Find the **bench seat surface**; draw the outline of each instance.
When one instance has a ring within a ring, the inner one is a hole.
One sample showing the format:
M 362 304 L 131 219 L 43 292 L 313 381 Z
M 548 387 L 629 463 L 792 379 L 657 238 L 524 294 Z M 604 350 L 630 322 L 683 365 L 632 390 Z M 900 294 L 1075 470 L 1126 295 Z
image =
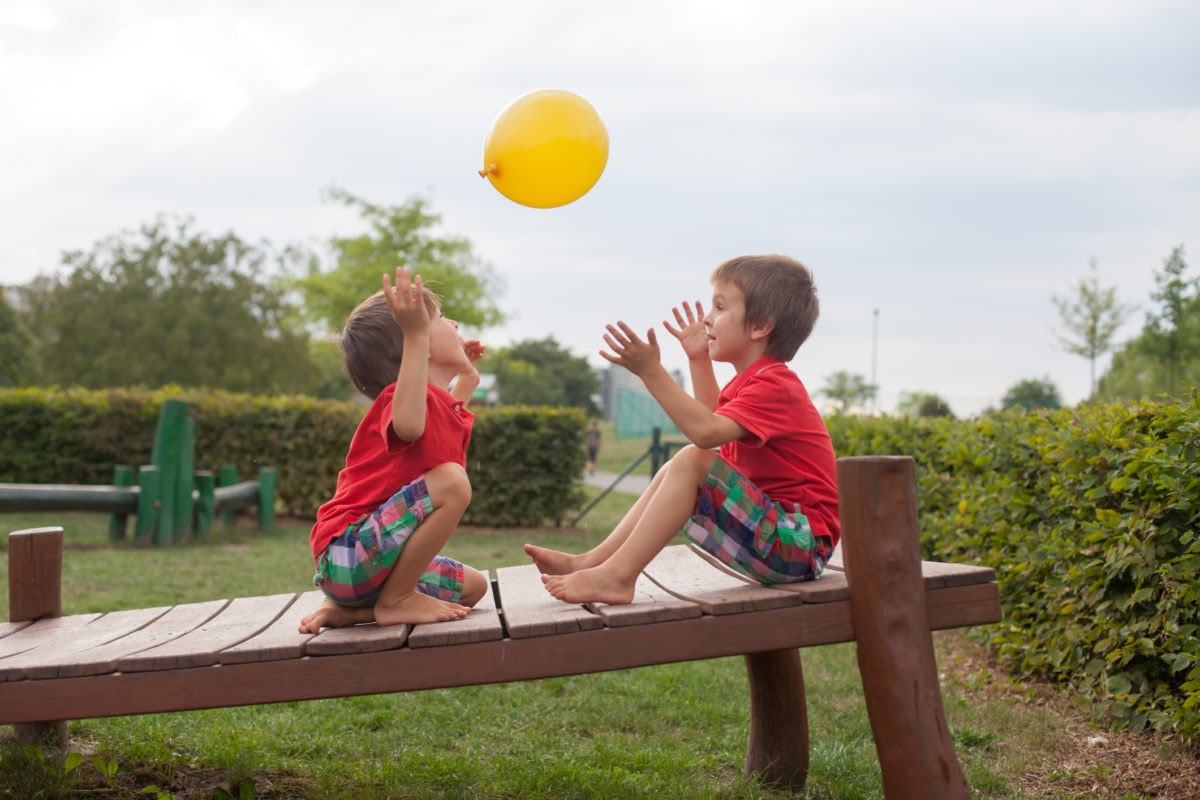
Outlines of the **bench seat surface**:
M 359 626 L 298 634 L 298 621 L 322 601 L 319 591 L 56 618 L 27 623 L 0 623 L 0 723 L 144 713 L 530 679 L 853 640 L 848 584 L 836 560 L 818 581 L 777 587 L 759 586 L 711 562 L 687 545 L 665 548 L 640 577 L 632 605 L 568 604 L 550 598 L 534 565 L 500 568 L 492 579 L 493 591 L 463 620 L 427 625 Z M 1001 608 L 992 569 L 927 561 L 922 564 L 931 630 L 999 621 Z

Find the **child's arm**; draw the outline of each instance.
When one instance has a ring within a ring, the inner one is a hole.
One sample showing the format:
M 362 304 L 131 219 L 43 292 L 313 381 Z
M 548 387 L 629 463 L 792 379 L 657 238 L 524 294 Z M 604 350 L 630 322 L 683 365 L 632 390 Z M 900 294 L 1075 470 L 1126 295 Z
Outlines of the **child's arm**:
M 625 367 L 638 376 L 672 421 L 693 444 L 703 448 L 712 448 L 740 438 L 746 434 L 746 430 L 729 418 L 715 413 L 702 402 L 685 391 L 673 380 L 662 364 L 654 330 L 650 329 L 644 343 L 624 321 L 608 327 L 604 339 L 614 354 L 601 351 L 600 355 L 608 361 Z
M 426 390 L 428 379 L 429 339 L 429 314 L 424 302 L 422 277 L 413 276 L 408 268 L 396 267 L 394 284 L 387 274 L 383 274 L 383 292 L 393 318 L 400 327 L 404 336 L 402 356 L 392 403 L 392 426 L 399 439 L 408 442 L 414 441 L 423 434 L 426 420 Z
M 689 368 L 694 397 L 710 410 L 716 410 L 720 389 L 716 379 L 708 348 L 708 334 L 704 321 L 704 313 L 701 302 L 695 301 L 694 309 L 683 302 L 683 313 L 677 308 L 672 309 L 678 328 L 673 327 L 669 321 L 663 321 L 664 326 L 680 343 L 689 360 Z
M 470 362 L 470 367 L 462 370 L 457 377 L 451 395 L 464 404 L 468 404 L 480 382 L 480 377 L 476 366 L 477 362 L 485 353 L 485 346 L 477 340 L 468 340 L 463 342 L 463 348 Z

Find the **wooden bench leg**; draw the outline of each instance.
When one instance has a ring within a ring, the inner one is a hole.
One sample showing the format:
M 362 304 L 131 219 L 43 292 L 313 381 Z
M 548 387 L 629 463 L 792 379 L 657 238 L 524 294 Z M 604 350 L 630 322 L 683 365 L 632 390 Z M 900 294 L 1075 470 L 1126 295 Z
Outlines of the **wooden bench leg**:
M 61 616 L 61 577 L 63 542 L 63 529 L 57 527 L 30 529 L 9 534 L 9 598 L 10 620 L 16 622 Z M 33 745 L 51 748 L 65 748 L 68 741 L 67 721 L 48 721 L 13 725 L 15 737 L 21 745 Z
M 851 609 L 864 695 L 880 762 L 885 796 L 889 800 L 966 800 L 971 795 L 954 750 L 944 713 L 926 606 L 920 557 L 914 461 L 907 457 L 840 458 L 838 466 L 843 558 L 851 593 Z
M 792 649 L 762 652 L 744 655 L 749 680 L 750 708 L 749 740 L 745 765 L 746 775 L 758 774 L 765 783 L 792 789 L 801 789 L 806 781 L 809 764 L 809 739 L 805 690 L 799 650 Z

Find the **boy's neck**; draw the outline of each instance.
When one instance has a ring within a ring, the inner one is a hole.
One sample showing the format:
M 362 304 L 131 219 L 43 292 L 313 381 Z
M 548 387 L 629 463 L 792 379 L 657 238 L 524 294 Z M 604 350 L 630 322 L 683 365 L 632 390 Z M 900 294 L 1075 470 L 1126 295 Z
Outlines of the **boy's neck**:
M 458 368 L 440 367 L 432 362 L 428 365 L 427 378 L 427 383 L 443 389 L 449 390 L 451 383 L 458 373 Z
M 731 363 L 739 374 L 753 364 L 760 360 L 767 355 L 767 345 L 766 340 L 752 343 L 741 357 Z

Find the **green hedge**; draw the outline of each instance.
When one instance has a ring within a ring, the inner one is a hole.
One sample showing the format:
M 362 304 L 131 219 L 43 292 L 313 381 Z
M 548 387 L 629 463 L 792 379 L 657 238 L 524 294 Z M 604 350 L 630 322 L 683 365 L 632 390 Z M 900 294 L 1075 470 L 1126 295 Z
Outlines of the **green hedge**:
M 1091 406 L 1047 412 L 1008 412 L 973 421 L 834 418 L 829 423 L 841 455 L 910 453 L 918 462 L 922 542 L 927 558 L 979 562 L 996 568 L 1006 619 L 985 633 L 1005 663 L 1020 671 L 1049 677 L 1071 686 L 1096 713 L 1122 727 L 1173 732 L 1190 741 L 1200 740 L 1200 588 L 1200 524 L 1200 401 L 1186 403 Z
M 586 419 L 581 410 L 528 407 L 485 409 L 478 414 L 468 455 L 468 469 L 473 489 L 472 501 L 464 518 L 466 523 L 490 526 L 536 526 L 546 523 L 561 526 L 567 513 L 582 506 L 583 494 L 577 483 L 583 471 L 586 457 L 583 447 Z
M 189 400 L 195 431 L 195 469 L 217 471 L 222 465 L 235 464 L 243 480 L 253 478 L 262 465 L 277 468 L 279 505 L 282 513 L 312 518 L 318 506 L 331 496 L 352 435 L 365 409 L 361 404 L 315 400 L 307 397 L 259 397 L 221 392 L 197 392 L 168 387 L 158 391 L 55 389 L 0 390 L 0 483 L 110 484 L 116 464 L 138 466 L 149 463 L 159 408 L 166 399 L 177 397 Z M 581 501 L 575 482 L 583 468 L 584 415 L 578 410 L 524 408 L 478 411 L 467 468 L 472 479 L 473 501 L 466 522 L 498 526 L 558 524 Z

